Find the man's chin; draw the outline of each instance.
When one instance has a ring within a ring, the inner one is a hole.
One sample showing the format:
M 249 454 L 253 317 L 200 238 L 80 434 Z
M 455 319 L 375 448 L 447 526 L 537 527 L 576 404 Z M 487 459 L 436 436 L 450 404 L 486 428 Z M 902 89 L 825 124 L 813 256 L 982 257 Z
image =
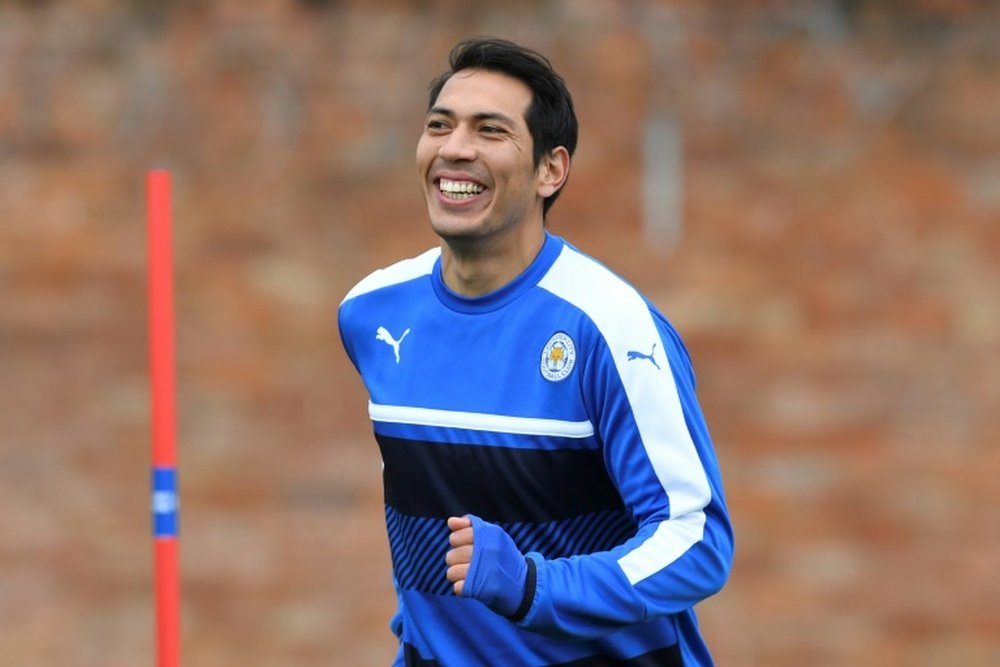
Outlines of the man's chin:
M 469 219 L 457 219 L 453 217 L 445 219 L 431 219 L 431 225 L 432 229 L 438 236 L 447 241 L 470 241 L 481 238 L 487 235 L 483 226 L 479 220 Z

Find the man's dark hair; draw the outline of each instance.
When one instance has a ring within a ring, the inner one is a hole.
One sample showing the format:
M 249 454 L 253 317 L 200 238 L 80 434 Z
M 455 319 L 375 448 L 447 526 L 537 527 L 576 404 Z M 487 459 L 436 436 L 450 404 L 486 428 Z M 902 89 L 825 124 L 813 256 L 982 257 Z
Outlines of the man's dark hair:
M 430 85 L 428 110 L 433 107 L 444 85 L 454 74 L 463 70 L 478 69 L 504 74 L 523 81 L 532 91 L 532 100 L 525 114 L 525 120 L 533 141 L 533 165 L 537 168 L 542 157 L 558 146 L 564 146 L 571 157 L 576 149 L 578 125 L 571 96 L 562 77 L 554 70 L 549 60 L 540 54 L 507 40 L 492 38 L 478 38 L 459 43 L 451 51 L 449 57 L 450 70 L 436 78 Z M 543 217 L 561 192 L 561 188 L 543 201 Z

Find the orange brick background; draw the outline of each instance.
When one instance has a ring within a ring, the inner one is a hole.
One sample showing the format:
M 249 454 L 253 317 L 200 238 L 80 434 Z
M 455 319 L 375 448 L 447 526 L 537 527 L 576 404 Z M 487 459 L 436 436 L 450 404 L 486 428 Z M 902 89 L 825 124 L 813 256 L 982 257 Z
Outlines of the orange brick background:
M 174 194 L 185 666 L 385 665 L 394 649 L 386 625 L 393 603 L 380 501 L 379 459 L 366 422 L 364 392 L 341 350 L 333 316 L 341 296 L 365 272 L 432 245 L 411 163 L 429 80 L 442 69 L 449 46 L 466 35 L 493 34 L 517 39 L 548 54 L 574 90 L 583 132 L 569 187 L 551 213 L 551 228 L 635 281 L 674 321 L 693 353 L 701 397 L 721 460 L 737 534 L 737 557 L 729 587 L 701 607 L 702 624 L 720 665 L 996 665 L 1000 655 L 1000 7 L 989 0 L 656 2 L 465 2 L 8 0 L 0 3 L 0 666 L 130 667 L 153 664 L 143 176 L 152 164 L 173 170 Z M 655 191 L 681 193 L 676 206 L 651 211 L 644 205 L 650 169 L 672 155 L 645 152 L 651 119 L 677 130 L 677 175 Z M 650 231 L 649 220 L 679 224 L 674 236 Z

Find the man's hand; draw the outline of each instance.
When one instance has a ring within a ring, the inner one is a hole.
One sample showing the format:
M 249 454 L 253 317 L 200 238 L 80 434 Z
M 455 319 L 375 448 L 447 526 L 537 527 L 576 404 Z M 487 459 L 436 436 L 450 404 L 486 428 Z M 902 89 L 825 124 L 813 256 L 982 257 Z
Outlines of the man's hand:
M 466 578 L 472 561 L 474 534 L 471 520 L 467 517 L 452 517 L 447 520 L 448 528 L 452 531 L 449 537 L 449 541 L 452 548 L 446 555 L 447 573 L 447 579 L 454 584 L 454 591 L 456 595 L 462 595 Z
M 449 539 L 452 549 L 446 553 L 447 579 L 454 584 L 454 590 L 457 595 L 478 599 L 500 615 L 511 616 L 518 611 L 525 596 L 525 583 L 529 572 L 525 556 L 520 552 L 510 536 L 498 525 L 486 522 L 472 514 L 464 517 L 450 517 L 446 523 L 452 532 Z

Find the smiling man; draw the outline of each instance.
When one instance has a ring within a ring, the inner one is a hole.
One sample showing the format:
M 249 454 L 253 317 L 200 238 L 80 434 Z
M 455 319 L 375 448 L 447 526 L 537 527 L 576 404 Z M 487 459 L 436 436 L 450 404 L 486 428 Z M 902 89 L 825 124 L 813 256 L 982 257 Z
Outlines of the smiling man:
M 538 204 L 557 193 L 568 176 L 571 148 L 559 144 L 536 156 L 533 152 L 533 138 L 525 117 L 533 101 L 533 92 L 525 82 L 504 73 L 481 68 L 465 68 L 435 86 L 433 103 L 427 115 L 425 130 L 417 146 L 417 163 L 422 179 L 432 229 L 445 241 L 442 247 L 442 267 L 445 284 L 461 295 L 478 296 L 506 284 L 532 263 L 544 241 L 543 207 Z
M 693 606 L 722 588 L 731 566 L 733 541 L 717 460 L 696 396 L 691 361 L 677 333 L 659 311 L 628 283 L 545 228 L 545 216 L 567 180 L 577 137 L 577 121 L 566 84 L 543 56 L 505 40 L 483 39 L 460 43 L 451 53 L 449 71 L 433 82 L 416 161 L 431 226 L 441 246 L 368 275 L 345 296 L 339 311 L 340 336 L 369 393 L 369 412 L 382 457 L 386 520 L 399 608 L 390 625 L 400 643 L 395 665 L 495 666 L 711 665 L 712 659 L 698 629 Z

